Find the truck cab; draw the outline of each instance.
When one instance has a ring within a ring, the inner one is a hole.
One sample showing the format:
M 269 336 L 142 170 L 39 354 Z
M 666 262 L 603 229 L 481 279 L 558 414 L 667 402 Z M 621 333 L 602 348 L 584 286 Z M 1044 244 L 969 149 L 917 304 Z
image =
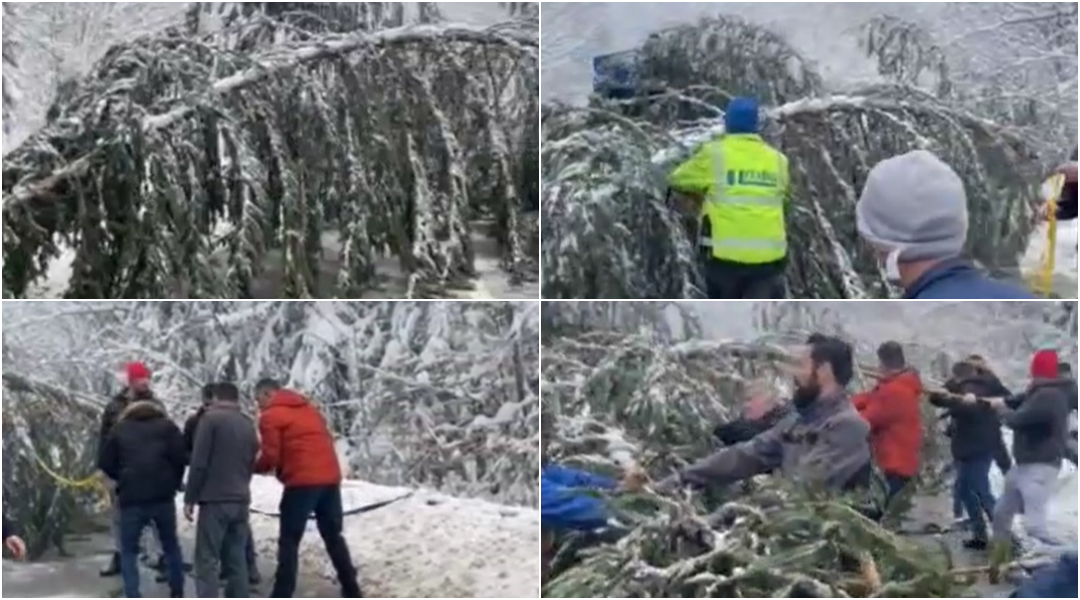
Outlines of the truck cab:
M 641 52 L 638 48 L 593 57 L 592 62 L 593 84 L 593 94 L 606 100 L 625 101 L 620 107 L 619 112 L 624 116 L 631 118 L 645 117 L 651 99 L 669 93 L 667 87 L 656 80 L 650 80 L 642 75 Z M 677 101 L 674 109 L 677 119 L 683 121 L 691 121 L 703 118 L 715 117 L 715 114 L 691 102 Z
M 629 100 L 637 97 L 658 95 L 665 92 L 663 87 L 644 84 L 641 77 L 640 50 L 634 49 L 594 57 L 592 61 L 593 79 L 593 92 L 602 98 L 617 100 Z

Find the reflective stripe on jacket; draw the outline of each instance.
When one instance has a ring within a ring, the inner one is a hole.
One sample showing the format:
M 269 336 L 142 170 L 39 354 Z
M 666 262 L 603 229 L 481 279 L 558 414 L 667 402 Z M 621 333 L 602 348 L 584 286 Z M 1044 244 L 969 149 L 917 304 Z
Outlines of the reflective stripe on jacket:
M 701 147 L 694 156 L 675 170 L 669 178 L 669 186 L 677 191 L 704 195 L 701 220 L 708 223 L 708 237 L 702 236 L 701 246 L 708 247 L 713 258 L 744 264 L 763 264 L 780 261 L 788 254 L 784 213 L 790 194 L 790 178 L 787 158 L 753 133 L 724 136 Z

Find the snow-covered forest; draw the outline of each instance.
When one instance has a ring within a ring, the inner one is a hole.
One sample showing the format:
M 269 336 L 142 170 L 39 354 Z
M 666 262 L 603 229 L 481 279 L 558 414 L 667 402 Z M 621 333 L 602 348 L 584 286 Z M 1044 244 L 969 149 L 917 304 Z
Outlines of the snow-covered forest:
M 564 302 L 545 302 L 542 307 L 542 394 L 543 431 L 549 460 L 617 477 L 628 464 L 642 464 L 655 479 L 714 449 L 713 426 L 739 415 L 748 384 L 762 379 L 784 394 L 791 392 L 790 354 L 812 331 L 839 336 L 853 344 L 860 364 L 873 369 L 877 345 L 891 339 L 903 343 L 909 363 L 919 370 L 927 386 L 941 385 L 953 361 L 973 353 L 983 354 L 1009 387 L 1023 389 L 1031 355 L 1036 349 L 1053 348 L 1073 366 L 1077 360 L 1077 308 L 1075 303 L 722 302 Z M 954 580 L 937 548 L 915 545 L 871 527 L 835 502 L 808 504 L 767 475 L 717 498 L 709 496 L 689 500 L 647 492 L 609 498 L 615 519 L 632 531 L 617 544 L 586 557 L 580 566 L 563 572 L 546 586 L 544 597 L 835 597 L 842 591 L 854 597 L 959 597 L 968 587 Z M 924 462 L 913 501 L 940 495 L 950 457 L 943 431 L 931 426 L 923 448 Z M 1077 510 L 1075 471 L 1068 467 L 1050 513 L 1074 548 Z M 859 577 L 849 580 L 851 551 L 872 553 L 888 589 L 857 591 Z M 864 370 L 850 387 L 859 391 L 873 384 Z M 927 402 L 926 423 L 937 423 L 936 413 Z M 776 511 L 778 494 L 789 502 Z M 703 517 L 723 505 L 712 520 Z
M 536 298 L 538 251 L 538 3 L 360 3 L 8 3 L 4 5 L 4 261 L 4 297 L 133 298 Z
M 127 361 L 142 360 L 153 370 L 153 387 L 178 422 L 186 418 L 198 407 L 200 386 L 215 379 L 236 381 L 246 396 L 259 377 L 276 377 L 310 396 L 322 409 L 337 436 L 339 451 L 350 478 L 383 485 L 431 489 L 444 494 L 536 509 L 538 472 L 539 314 L 536 302 L 181 302 L 5 302 L 3 306 L 3 437 L 4 511 L 26 526 L 32 554 L 46 551 L 93 509 L 98 499 L 92 490 L 74 490 L 57 485 L 43 467 L 75 479 L 93 473 L 98 414 L 106 401 L 121 388 L 117 372 Z
M 795 193 L 789 223 L 790 263 L 786 276 L 790 297 L 838 299 L 896 296 L 874 254 L 856 235 L 853 208 L 870 167 L 885 158 L 919 148 L 932 150 L 961 174 L 967 189 L 970 220 L 967 253 L 996 277 L 1015 279 L 1028 275 L 1046 249 L 1048 233 L 1033 219 L 1046 173 L 1069 157 L 1077 137 L 1077 3 L 815 3 L 794 4 L 706 3 L 612 5 L 605 3 L 545 3 L 542 15 L 542 129 L 543 294 L 545 298 L 695 298 L 703 296 L 689 226 L 665 204 L 664 176 L 701 143 L 722 132 L 721 108 L 734 95 L 756 95 L 765 107 L 764 137 L 790 156 Z M 589 97 L 593 57 L 637 48 L 637 80 L 649 96 L 621 102 Z M 1059 225 L 1054 292 L 1063 298 L 1076 297 L 1076 224 Z

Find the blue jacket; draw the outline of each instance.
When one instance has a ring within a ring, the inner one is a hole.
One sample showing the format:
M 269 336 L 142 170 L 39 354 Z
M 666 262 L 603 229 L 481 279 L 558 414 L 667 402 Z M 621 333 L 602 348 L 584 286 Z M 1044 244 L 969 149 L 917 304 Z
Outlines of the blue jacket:
M 1078 589 L 1078 565 L 1077 554 L 1073 553 L 1062 557 L 1058 563 L 1039 570 L 1029 579 L 1021 584 L 1011 597 L 1016 598 L 1076 598 Z
M 3 527 L 2 536 L 3 540 L 7 540 L 8 538 L 13 536 L 18 535 L 16 528 L 13 522 L 9 520 L 5 515 L 3 518 Z
M 565 531 L 569 530 L 588 531 L 602 528 L 607 525 L 607 511 L 601 499 L 580 491 L 591 489 L 613 489 L 617 486 L 613 480 L 578 470 L 551 465 L 541 469 L 541 507 L 542 529 L 554 531 Z
M 1037 299 L 1032 293 L 1022 287 L 1007 283 L 995 281 L 988 278 L 967 261 L 962 259 L 953 259 L 940 263 L 925 273 L 905 290 L 904 299 L 936 300 L 1032 300 Z

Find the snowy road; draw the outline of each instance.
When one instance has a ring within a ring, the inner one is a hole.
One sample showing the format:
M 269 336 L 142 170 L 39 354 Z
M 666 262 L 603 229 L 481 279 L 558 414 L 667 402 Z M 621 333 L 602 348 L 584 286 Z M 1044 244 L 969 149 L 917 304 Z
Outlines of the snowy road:
M 368 514 L 346 517 L 346 537 L 359 568 L 361 583 L 367 597 L 535 598 L 539 593 L 539 515 L 538 511 L 418 490 L 411 497 Z M 120 581 L 97 576 L 110 548 L 108 537 L 100 534 L 72 542 L 69 550 L 76 558 L 33 564 L 3 563 L 3 594 L 8 597 L 115 597 Z M 340 596 L 313 521 L 301 547 L 302 576 L 297 597 L 320 598 Z M 345 510 L 403 496 L 410 490 L 350 481 L 342 487 Z M 251 518 L 264 579 L 272 573 L 277 550 L 277 519 L 256 515 Z M 273 478 L 257 477 L 252 486 L 254 510 L 276 514 L 282 488 Z M 189 561 L 193 551 L 194 527 L 180 517 L 180 531 Z M 142 582 L 147 597 L 159 597 L 166 591 L 147 575 Z M 190 579 L 187 588 L 189 598 L 195 591 Z M 268 592 L 265 583 L 260 592 Z

